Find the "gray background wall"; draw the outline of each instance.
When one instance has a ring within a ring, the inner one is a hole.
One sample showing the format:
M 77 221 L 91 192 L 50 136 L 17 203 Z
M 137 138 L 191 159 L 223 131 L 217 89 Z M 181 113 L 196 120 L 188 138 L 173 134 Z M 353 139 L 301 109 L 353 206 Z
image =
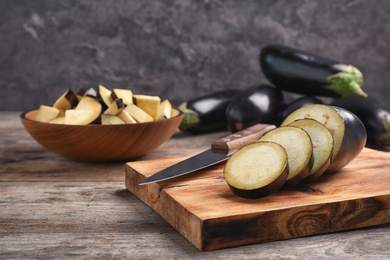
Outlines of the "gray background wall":
M 152 1 L 116 0 L 0 0 L 0 110 L 23 110 L 37 107 L 41 104 L 50 104 L 68 88 L 76 89 L 102 84 L 110 88 L 129 88 L 138 93 L 158 95 L 169 98 L 175 105 L 194 96 L 226 88 L 244 88 L 255 84 L 267 82 L 261 73 L 257 58 L 261 47 L 270 43 L 281 43 L 313 52 L 332 59 L 353 64 L 365 74 L 364 89 L 371 95 L 379 99 L 389 110 L 390 54 L 390 0 L 331 0 L 321 1 L 307 0 L 285 1 L 272 0 L 266 1 L 230 1 L 208 0 L 201 1 L 179 0 Z

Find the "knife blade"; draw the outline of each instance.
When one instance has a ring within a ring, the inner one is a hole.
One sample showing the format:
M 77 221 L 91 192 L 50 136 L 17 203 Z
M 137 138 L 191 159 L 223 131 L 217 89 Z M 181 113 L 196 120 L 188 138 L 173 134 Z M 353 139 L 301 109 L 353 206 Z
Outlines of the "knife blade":
M 152 175 L 138 184 L 143 185 L 178 177 L 216 164 L 229 159 L 234 152 L 246 145 L 256 142 L 262 135 L 276 127 L 275 125 L 263 124 L 257 124 L 217 140 L 211 144 L 211 149 L 209 149 L 196 155 L 182 161 Z

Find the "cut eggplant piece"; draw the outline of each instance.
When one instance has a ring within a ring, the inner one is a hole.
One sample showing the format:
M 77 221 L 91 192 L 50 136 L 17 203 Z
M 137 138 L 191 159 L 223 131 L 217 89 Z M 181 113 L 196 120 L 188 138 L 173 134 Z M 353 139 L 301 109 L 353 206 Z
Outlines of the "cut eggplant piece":
M 104 125 L 118 125 L 125 124 L 125 123 L 122 119 L 117 116 L 108 114 L 102 114 L 101 117 L 101 124 Z
M 166 118 L 167 119 L 171 118 L 172 114 L 172 104 L 168 101 L 170 100 L 166 99 L 165 100 L 161 102 L 159 106 L 158 119 Z
M 80 124 L 83 125 L 89 124 L 93 122 L 98 119 L 101 113 L 102 107 L 100 103 L 94 98 L 89 96 L 85 96 L 80 99 L 80 100 L 78 104 L 75 109 L 67 110 L 66 109 L 65 116 L 65 124 L 69 124 L 76 125 Z M 80 112 L 73 112 L 75 111 L 82 111 Z
M 309 176 L 304 180 L 311 182 L 319 178 L 327 169 L 330 164 L 333 148 L 333 137 L 329 129 L 322 124 L 316 120 L 307 118 L 308 119 L 300 119 L 292 122 L 287 126 L 293 126 L 301 128 L 306 131 L 309 135 L 311 139 L 313 146 L 313 164 Z
M 79 102 L 75 109 L 78 110 L 93 110 L 96 114 L 101 113 L 101 104 L 95 98 L 88 96 L 84 96 Z
M 65 110 L 64 112 L 64 116 L 60 116 L 50 121 L 49 122 L 49 123 L 56 124 L 65 124 Z
M 344 167 L 359 154 L 365 145 L 367 137 L 367 134 L 363 124 L 357 116 L 350 112 L 344 109 L 322 104 L 313 104 L 301 108 L 291 113 L 280 125 L 285 126 L 298 119 L 311 118 L 317 120 L 328 128 L 333 135 L 334 143 L 331 162 L 326 172 L 334 172 Z
M 104 104 L 108 107 L 111 105 L 114 100 L 111 95 L 111 90 L 110 90 L 102 85 L 99 85 L 99 94 Z
M 95 120 L 96 118 L 94 111 L 90 110 L 85 110 L 79 109 L 77 110 L 75 109 L 65 110 L 65 121 L 64 123 L 68 125 L 85 125 L 89 124 Z
M 131 104 L 125 107 L 127 108 L 123 109 L 128 112 L 137 122 L 141 123 L 145 122 L 149 122 L 154 121 L 152 117 L 147 113 L 143 110 L 137 106 L 133 104 Z
M 58 108 L 56 109 L 64 110 L 71 109 L 77 106 L 79 100 L 76 94 L 70 89 L 64 93 L 54 102 L 53 107 Z
M 76 93 L 76 95 L 79 101 L 83 96 L 85 96 L 87 92 L 87 89 L 82 87 L 78 89 Z
M 241 197 L 251 199 L 255 199 L 263 197 L 273 193 L 280 189 L 287 179 L 288 174 L 287 163 L 288 160 L 286 151 L 281 145 L 271 142 L 259 142 L 245 146 L 232 155 L 227 162 L 224 168 L 224 178 L 233 193 Z
M 43 105 L 41 105 L 38 110 L 35 120 L 37 121 L 46 123 L 58 117 L 60 112 L 60 110 L 54 107 Z
M 129 111 L 123 110 L 116 115 L 126 123 L 129 124 L 137 123 L 137 121 L 127 112 Z
M 124 104 L 126 105 L 133 104 L 133 93 L 132 91 L 128 89 L 124 89 L 114 88 L 111 93 L 111 96 L 113 100 L 120 99 L 118 98 L 122 99 Z
M 134 95 L 135 104 L 140 108 L 151 116 L 154 120 L 158 120 L 159 110 L 159 106 L 161 101 L 160 97 L 156 96 L 142 95 Z
M 261 137 L 260 137 L 259 141 L 265 141 L 274 142 L 279 144 L 286 150 L 288 157 L 288 167 L 289 171 L 287 180 L 284 186 L 288 188 L 291 188 L 299 184 L 308 176 L 309 176 L 312 165 L 313 146 L 310 137 L 308 133 L 302 129 L 297 127 L 287 126 L 276 128 L 266 133 Z
M 125 106 L 121 98 L 114 100 L 109 106 L 103 113 L 103 114 L 110 115 L 116 115 L 121 112 L 124 108 Z

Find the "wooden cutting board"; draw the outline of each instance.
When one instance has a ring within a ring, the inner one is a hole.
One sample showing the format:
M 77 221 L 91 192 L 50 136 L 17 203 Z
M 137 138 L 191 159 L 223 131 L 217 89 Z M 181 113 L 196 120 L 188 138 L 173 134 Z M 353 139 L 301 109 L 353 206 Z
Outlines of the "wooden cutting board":
M 282 190 L 261 199 L 251 200 L 240 198 L 232 194 L 223 178 L 223 163 L 204 170 L 174 179 L 142 186 L 138 185 L 142 180 L 160 170 L 184 159 L 178 158 L 132 162 L 126 164 L 126 186 L 128 190 L 153 209 L 195 246 L 201 250 L 205 251 L 257 243 L 326 233 L 390 223 L 390 153 L 382 152 L 365 148 L 360 155 L 346 167 L 336 173 L 323 176 L 315 183 L 301 186 L 292 190 Z

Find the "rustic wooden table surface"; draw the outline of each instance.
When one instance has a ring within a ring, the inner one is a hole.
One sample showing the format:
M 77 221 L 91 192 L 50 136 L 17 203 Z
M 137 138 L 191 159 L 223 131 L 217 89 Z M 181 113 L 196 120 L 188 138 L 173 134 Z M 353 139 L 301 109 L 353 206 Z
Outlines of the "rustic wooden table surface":
M 19 119 L 19 112 L 0 112 L 0 259 L 45 259 L 49 258 L 62 259 L 72 258 L 133 259 L 308 259 L 390 259 L 390 224 L 336 233 L 287 240 L 206 252 L 201 252 L 177 232 L 158 215 L 125 188 L 124 177 L 124 163 L 101 164 L 90 164 L 70 161 L 48 151 L 35 142 L 24 129 Z M 207 148 L 211 141 L 227 133 L 217 133 L 194 137 L 179 132 L 166 143 L 140 160 L 147 160 L 165 157 L 175 157 L 192 155 Z

